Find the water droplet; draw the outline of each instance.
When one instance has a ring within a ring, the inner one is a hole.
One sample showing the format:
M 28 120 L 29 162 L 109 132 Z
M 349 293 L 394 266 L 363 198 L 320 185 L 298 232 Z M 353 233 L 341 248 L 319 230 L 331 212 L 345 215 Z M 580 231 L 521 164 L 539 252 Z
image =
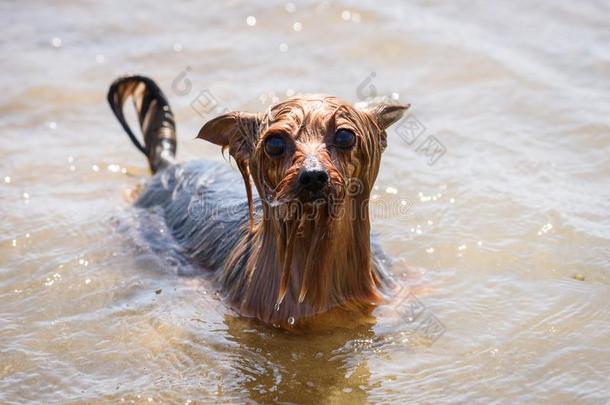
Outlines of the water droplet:
M 288 51 L 288 45 L 285 43 L 281 43 L 279 47 L 280 51 L 284 53 Z
M 91 283 L 91 279 L 87 278 L 85 281 L 85 284 L 90 284 Z
M 280 303 L 276 303 L 274 307 L 274 309 L 276 312 L 280 310 Z
M 351 12 L 347 10 L 344 10 L 341 14 L 342 19 L 346 21 L 349 21 L 351 18 Z
M 387 187 L 386 189 L 386 193 L 391 194 L 397 194 L 398 190 L 396 188 L 392 187 Z
M 183 47 L 182 44 L 178 43 L 175 43 L 173 47 L 174 51 L 178 52 L 182 51 Z
M 295 95 L 295 90 L 291 89 L 289 89 L 286 91 L 286 95 L 289 97 L 291 97 Z
M 256 19 L 254 16 L 249 16 L 246 18 L 246 22 L 248 26 L 252 26 L 256 25 L 257 20 Z
M 75 171 L 76 169 L 77 168 L 73 165 L 70 165 L 69 170 L 71 171 Z
M 455 203 L 455 199 L 453 198 L 451 198 L 449 202 L 452 204 Z
M 467 246 L 465 244 L 461 244 L 463 245 L 458 246 L 458 250 L 461 251 L 466 250 Z
M 293 25 L 293 30 L 297 32 L 301 31 L 302 29 L 302 23 L 300 22 L 295 22 Z
M 288 320 L 288 324 L 292 326 L 292 324 L 293 326 L 295 322 L 295 318 L 293 317 L 289 317 Z
M 94 164 L 93 166 L 92 164 L 92 170 L 95 172 L 99 172 L 99 166 Z
M 4 182 L 8 184 L 9 183 L 11 182 L 11 177 L 9 176 L 5 176 L 4 178 Z
M 431 248 L 426 249 L 426 252 L 430 254 L 434 252 L 434 248 L 430 247 Z
M 395 92 L 391 93 L 391 98 L 394 100 L 398 100 L 400 97 L 399 93 Z
M 60 38 L 56 37 L 54 37 L 53 39 L 52 37 L 51 43 L 53 47 L 57 48 L 61 47 L 62 43 L 62 40 Z
M 538 235 L 541 235 L 546 233 L 550 231 L 553 227 L 553 225 L 549 223 L 547 223 L 538 231 Z
M 481 247 L 483 242 L 482 241 L 478 241 L 477 244 L 480 248 Z
M 57 127 L 57 123 L 52 121 L 48 123 L 48 127 L 53 130 L 55 130 Z
M 17 246 L 17 239 L 13 239 L 12 242 L 12 246 L 15 247 Z

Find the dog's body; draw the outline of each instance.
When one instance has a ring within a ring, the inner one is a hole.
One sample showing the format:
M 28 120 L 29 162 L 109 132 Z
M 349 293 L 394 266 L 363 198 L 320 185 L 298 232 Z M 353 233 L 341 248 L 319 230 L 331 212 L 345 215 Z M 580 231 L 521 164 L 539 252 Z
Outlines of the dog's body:
M 241 290 L 237 286 L 244 281 L 246 269 L 245 256 L 235 266 L 225 269 L 225 264 L 231 253 L 242 239 L 247 238 L 248 232 L 249 213 L 246 194 L 241 183 L 240 175 L 225 164 L 209 161 L 192 161 L 171 166 L 149 179 L 135 204 L 139 208 L 161 208 L 164 220 L 185 256 L 194 264 L 203 271 L 211 274 L 224 291 Z M 389 259 L 384 254 L 379 244 L 373 238 L 371 245 L 374 270 L 381 281 L 390 282 L 388 271 Z M 286 310 L 271 318 L 276 325 L 292 324 L 294 318 L 300 314 L 285 305 Z M 259 197 L 254 195 L 255 222 L 262 220 L 262 207 Z M 257 297 L 274 305 L 277 294 L 270 294 L 266 296 L 255 291 Z M 273 277 L 263 278 L 263 282 L 272 285 Z M 233 297 L 235 307 L 239 308 L 239 297 Z M 244 316 L 250 313 L 240 311 Z M 334 309 L 340 309 L 340 304 Z
M 202 160 L 173 165 L 152 177 L 147 182 L 135 205 L 142 208 L 151 208 L 160 207 L 166 224 L 186 256 L 198 267 L 205 271 L 220 275 L 226 260 L 237 243 L 247 232 L 249 213 L 246 196 L 238 173 L 223 163 Z M 256 197 L 255 204 L 257 213 L 260 209 L 260 201 Z
M 109 93 L 109 100 L 114 111 L 136 145 L 148 156 L 151 168 L 155 172 L 135 204 L 144 208 L 160 207 L 167 225 L 186 256 L 199 267 L 213 274 L 231 306 L 243 315 L 258 318 L 264 322 L 287 327 L 329 312 L 367 313 L 382 297 L 392 283 L 381 250 L 371 243 L 368 198 L 378 169 L 380 155 L 385 145 L 385 128 L 398 119 L 406 106 L 384 106 L 370 113 L 359 112 L 337 99 L 325 96 L 296 99 L 281 103 L 266 114 L 229 113 L 210 121 L 202 128 L 199 137 L 228 148 L 242 175 L 221 164 L 202 161 L 175 164 L 173 159 L 176 147 L 172 113 L 166 99 L 153 82 L 143 77 L 127 77 L 114 83 Z M 122 113 L 122 104 L 130 96 L 134 97 L 146 145 L 140 145 L 127 125 Z M 347 183 L 355 178 L 355 192 Z M 259 195 L 251 193 L 252 180 Z M 238 186 L 243 180 L 246 190 Z

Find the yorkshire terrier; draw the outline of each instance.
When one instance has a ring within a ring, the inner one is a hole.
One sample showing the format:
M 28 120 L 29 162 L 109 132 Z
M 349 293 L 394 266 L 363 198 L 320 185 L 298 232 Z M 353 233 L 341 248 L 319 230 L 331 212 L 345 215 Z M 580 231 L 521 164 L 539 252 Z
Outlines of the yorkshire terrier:
M 401 118 L 409 106 L 384 103 L 363 110 L 335 97 L 323 95 L 297 96 L 278 103 L 264 113 L 229 112 L 204 124 L 197 137 L 227 149 L 236 164 L 246 189 L 238 186 L 240 176 L 227 165 L 206 161 L 192 161 L 180 164 L 175 162 L 176 142 L 174 118 L 166 97 L 151 79 L 140 76 L 118 78 L 110 87 L 108 100 L 115 115 L 135 145 L 147 156 L 153 175 L 134 204 L 143 208 L 160 207 L 167 225 L 186 258 L 216 280 L 229 305 L 242 315 L 281 327 L 292 328 L 325 314 L 366 315 L 381 301 L 394 284 L 386 266 L 383 253 L 371 239 L 369 208 L 369 197 L 379 169 L 381 156 L 387 144 L 387 128 Z M 130 128 L 123 113 L 123 103 L 133 97 L 144 141 L 143 146 Z M 258 194 L 252 193 L 252 182 Z

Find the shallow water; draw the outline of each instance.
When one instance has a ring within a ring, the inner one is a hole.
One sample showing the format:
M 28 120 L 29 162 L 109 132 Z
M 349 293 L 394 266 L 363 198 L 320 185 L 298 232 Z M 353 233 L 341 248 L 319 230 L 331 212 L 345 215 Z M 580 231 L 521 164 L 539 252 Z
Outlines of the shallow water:
M 0 177 L 0 402 L 243 402 L 400 402 L 525 401 L 607 403 L 610 399 L 610 207 L 610 6 L 604 1 L 575 2 L 370 2 L 265 2 L 265 6 L 232 1 L 220 3 L 80 2 L 4 2 L 0 5 L 2 70 Z M 223 159 L 216 147 L 193 139 L 202 123 L 224 109 L 261 110 L 295 92 L 328 92 L 356 102 L 374 95 L 391 95 L 414 106 L 409 119 L 391 130 L 375 193 L 374 226 L 387 252 L 401 259 L 395 275 L 419 301 L 403 301 L 397 308 L 380 309 L 377 324 L 297 336 L 247 322 L 230 314 L 204 279 L 175 275 L 185 266 L 174 257 L 157 255 L 138 237 L 138 212 L 129 209 L 122 194 L 142 180 L 147 163 L 128 141 L 105 103 L 105 91 L 115 76 L 137 71 L 154 77 L 169 96 L 178 121 L 179 159 Z

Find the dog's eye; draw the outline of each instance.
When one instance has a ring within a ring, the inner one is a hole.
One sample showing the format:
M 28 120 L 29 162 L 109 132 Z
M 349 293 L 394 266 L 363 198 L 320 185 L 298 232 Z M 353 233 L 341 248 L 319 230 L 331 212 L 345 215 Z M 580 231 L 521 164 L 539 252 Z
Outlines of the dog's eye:
M 356 141 L 356 137 L 354 133 L 350 130 L 346 129 L 338 129 L 335 134 L 334 141 L 335 146 L 341 149 L 350 149 L 354 146 Z
M 266 139 L 265 142 L 264 149 L 268 156 L 273 157 L 278 157 L 282 155 L 286 149 L 286 140 L 281 137 L 277 136 L 273 136 Z

